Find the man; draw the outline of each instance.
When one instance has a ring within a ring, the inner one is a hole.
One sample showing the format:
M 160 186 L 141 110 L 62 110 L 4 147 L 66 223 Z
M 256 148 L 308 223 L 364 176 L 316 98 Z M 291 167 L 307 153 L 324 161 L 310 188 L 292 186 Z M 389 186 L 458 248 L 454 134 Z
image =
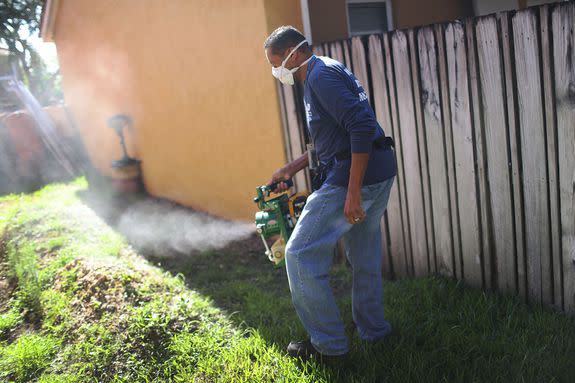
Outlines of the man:
M 344 236 L 347 257 L 353 269 L 353 283 L 352 292 L 353 318 L 360 338 L 367 341 L 380 341 L 391 332 L 390 324 L 384 319 L 382 276 L 382 250 L 380 224 L 396 174 L 396 166 L 392 140 L 386 136 L 378 123 L 362 86 L 353 74 L 340 63 L 330 58 L 314 56 L 303 34 L 291 26 L 277 28 L 266 40 L 264 46 L 267 58 L 272 67 L 272 74 L 283 83 L 293 85 L 296 80 L 304 86 L 304 101 L 307 117 L 307 125 L 313 144 L 304 155 L 276 171 L 270 182 L 287 180 L 308 165 L 315 167 L 314 191 L 309 197 L 306 205 L 286 246 L 286 268 L 294 306 L 301 321 L 310 336 L 309 340 L 289 343 L 288 355 L 305 359 L 311 356 L 320 357 L 320 360 L 337 360 L 348 353 L 349 348 L 342 320 L 329 284 L 328 275 L 337 241 Z M 319 157 L 319 164 L 310 164 L 316 155 L 308 155 L 311 150 Z M 281 192 L 287 189 L 283 181 L 275 191 Z

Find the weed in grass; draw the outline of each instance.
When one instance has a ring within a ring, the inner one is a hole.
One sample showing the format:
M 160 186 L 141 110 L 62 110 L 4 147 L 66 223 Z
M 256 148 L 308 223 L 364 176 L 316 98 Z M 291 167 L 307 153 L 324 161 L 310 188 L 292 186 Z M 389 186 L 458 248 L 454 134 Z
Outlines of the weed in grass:
M 127 333 L 127 340 L 132 346 L 137 353 L 145 357 L 153 356 L 152 357 L 162 358 L 166 355 L 164 353 L 172 335 L 170 327 L 170 313 L 165 311 L 168 309 L 162 301 L 155 300 L 131 310 L 131 315 L 126 333 Z
M 9 242 L 8 247 L 7 256 L 10 267 L 14 277 L 16 277 L 18 284 L 17 298 L 27 311 L 27 315 L 33 320 L 37 320 L 41 315 L 40 295 L 42 290 L 41 282 L 39 278 L 38 267 L 38 260 L 33 243 L 25 243 L 18 246 L 13 242 Z
M 43 323 L 43 327 L 47 330 L 57 335 L 65 335 L 66 330 L 71 326 L 72 314 L 69 303 L 71 299 L 70 297 L 61 292 L 51 289 L 49 289 L 42 292 L 41 297 L 41 303 L 43 310 L 44 318 Z
M 106 316 L 96 323 L 85 323 L 75 330 L 75 337 L 74 341 L 67 344 L 60 354 L 60 360 L 58 368 L 82 377 L 86 381 L 109 381 L 113 375 L 113 371 L 118 368 L 117 364 L 123 362 L 119 356 L 119 352 L 121 345 L 121 338 L 114 334 L 110 329 L 115 318 L 111 316 Z
M 52 285 L 58 273 L 70 262 L 71 262 L 71 258 L 66 255 L 58 255 L 51 258 L 48 263 L 43 265 L 39 267 L 38 273 L 40 285 L 43 289 L 47 286 Z
M 81 289 L 81 285 L 78 281 L 78 277 L 79 263 L 75 261 L 69 261 L 58 270 L 58 275 L 57 280 L 58 286 L 61 291 L 66 292 L 72 295 L 76 293 Z
M 65 243 L 65 238 L 63 237 L 56 237 L 48 240 L 47 244 L 46 242 L 46 247 L 47 251 L 52 252 L 53 252 L 63 247 Z
M 17 341 L 3 348 L 0 348 L 0 378 L 12 379 L 18 383 L 28 382 L 40 375 L 43 369 L 47 367 L 59 346 L 58 340 L 54 337 L 35 334 L 27 334 L 19 337 Z
M 59 236 L 65 233 L 67 229 L 67 225 L 63 220 L 56 216 L 49 214 L 45 214 L 41 216 L 40 222 L 36 226 L 36 230 L 42 233 L 47 236 Z
M 121 249 L 124 248 L 127 244 L 124 238 L 114 232 L 109 232 L 105 233 L 102 233 L 97 240 L 99 244 L 100 252 L 105 256 L 110 256 L 115 257 L 119 256 Z
M 74 375 L 68 374 L 55 374 L 49 373 L 51 374 L 44 374 L 38 379 L 37 383 L 83 383 L 86 381 L 82 381 L 82 377 Z
M 9 333 L 15 328 L 19 325 L 22 319 L 19 311 L 16 307 L 12 307 L 10 310 L 4 313 L 0 314 L 0 341 L 6 339 Z
M 280 351 L 265 344 L 264 340 L 256 333 L 252 333 L 247 336 L 233 332 L 223 327 L 202 324 L 196 333 L 183 333 L 175 335 L 169 348 L 173 356 L 164 365 L 166 373 L 173 374 L 175 381 L 202 381 L 267 382 L 326 382 L 325 378 L 318 374 L 304 374 L 294 361 L 284 357 Z

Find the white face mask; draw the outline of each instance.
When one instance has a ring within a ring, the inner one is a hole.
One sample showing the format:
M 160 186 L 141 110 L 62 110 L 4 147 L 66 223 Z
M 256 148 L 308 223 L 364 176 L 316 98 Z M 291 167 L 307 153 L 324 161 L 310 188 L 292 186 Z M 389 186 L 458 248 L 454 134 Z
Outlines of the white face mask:
M 302 66 L 309 62 L 313 56 L 309 58 L 297 67 L 290 69 L 285 68 L 285 64 L 294 52 L 303 44 L 307 42 L 305 39 L 298 44 L 282 62 L 281 66 L 277 67 L 272 67 L 272 75 L 284 84 L 289 85 L 294 85 L 294 78 L 293 74 Z

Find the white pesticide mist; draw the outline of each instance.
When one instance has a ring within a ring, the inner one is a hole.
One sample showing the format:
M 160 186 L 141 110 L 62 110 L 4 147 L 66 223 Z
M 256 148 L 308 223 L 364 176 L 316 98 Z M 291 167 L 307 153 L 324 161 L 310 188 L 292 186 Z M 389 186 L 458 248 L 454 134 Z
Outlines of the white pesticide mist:
M 194 211 L 178 206 L 166 201 L 156 200 L 147 200 L 134 203 L 125 210 L 118 221 L 118 228 L 134 246 L 145 251 L 152 251 L 155 256 L 168 256 L 173 251 L 186 254 L 198 251 L 203 251 L 223 248 L 231 242 L 245 239 L 255 233 L 255 225 L 241 222 L 226 221 L 212 217 L 204 213 Z
M 59 164 L 59 166 L 70 175 L 74 175 L 80 173 L 77 167 L 78 161 L 74 161 L 73 150 L 64 142 L 60 139 L 54 123 L 35 97 L 28 89 L 23 82 L 14 77 L 5 77 L 0 82 L 0 84 L 5 91 L 13 93 L 18 99 L 34 120 L 38 129 L 39 134 L 46 147 L 52 154 Z

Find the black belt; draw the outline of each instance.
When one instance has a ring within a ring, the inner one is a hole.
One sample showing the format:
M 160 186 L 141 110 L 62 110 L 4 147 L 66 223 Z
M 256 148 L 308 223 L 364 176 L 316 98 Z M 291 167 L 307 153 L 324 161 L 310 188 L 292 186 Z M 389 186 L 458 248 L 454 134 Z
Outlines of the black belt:
M 379 149 L 384 150 L 388 150 L 392 147 L 394 147 L 394 141 L 392 137 L 386 136 L 381 136 L 373 141 L 373 147 Z M 351 150 L 345 150 L 335 154 L 335 160 L 340 161 L 351 158 Z

